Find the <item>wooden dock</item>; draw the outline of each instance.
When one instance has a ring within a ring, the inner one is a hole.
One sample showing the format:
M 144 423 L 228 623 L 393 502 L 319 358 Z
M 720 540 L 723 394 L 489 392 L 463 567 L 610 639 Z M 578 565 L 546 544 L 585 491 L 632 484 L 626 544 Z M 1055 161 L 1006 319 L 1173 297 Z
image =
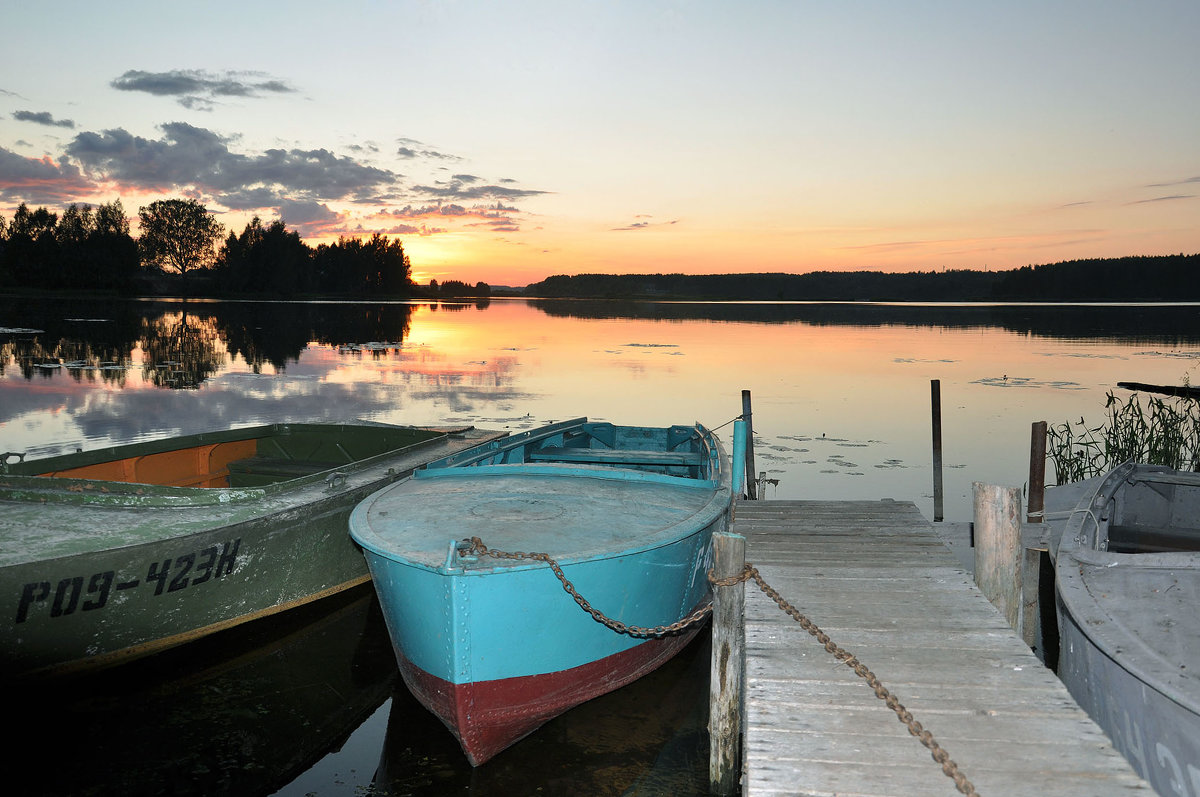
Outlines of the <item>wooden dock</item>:
M 935 738 L 983 797 L 1154 795 L 1050 670 L 1046 669 L 995 609 L 912 503 L 886 501 L 753 501 L 738 503 L 732 531 L 746 537 L 746 560 L 758 568 L 765 580 L 841 647 L 858 657 Z M 746 584 L 746 694 L 742 789 L 744 795 L 844 795 L 858 797 L 931 797 L 960 794 L 929 753 L 871 688 L 750 582 Z

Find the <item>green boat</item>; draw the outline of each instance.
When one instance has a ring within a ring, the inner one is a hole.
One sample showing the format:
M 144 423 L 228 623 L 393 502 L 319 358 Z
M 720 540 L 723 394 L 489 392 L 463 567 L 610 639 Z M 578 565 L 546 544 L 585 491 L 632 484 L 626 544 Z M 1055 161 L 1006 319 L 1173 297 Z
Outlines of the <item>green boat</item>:
M 0 455 L 0 592 L 8 618 L 0 627 L 0 677 L 19 678 L 65 674 L 110 666 L 340 592 L 370 579 L 363 556 L 348 534 L 348 514 L 361 500 L 424 464 L 503 436 L 503 432 L 458 428 L 407 427 L 362 423 L 354 424 L 279 424 L 202 434 L 28 461 L 13 454 Z

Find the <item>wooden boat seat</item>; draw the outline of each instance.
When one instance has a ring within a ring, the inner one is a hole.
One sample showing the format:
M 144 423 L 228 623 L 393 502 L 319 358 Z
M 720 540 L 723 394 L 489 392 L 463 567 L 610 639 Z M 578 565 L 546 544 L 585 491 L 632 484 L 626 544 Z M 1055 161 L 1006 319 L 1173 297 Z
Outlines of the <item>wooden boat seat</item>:
M 597 449 L 578 447 L 545 447 L 528 453 L 529 461 L 545 461 L 619 465 L 666 466 L 699 466 L 702 460 L 700 452 L 614 449 Z
M 230 487 L 249 487 L 280 482 L 303 477 L 338 467 L 344 463 L 327 462 L 256 456 L 232 461 L 227 465 L 230 476 Z
M 1158 528 L 1146 526 L 1110 525 L 1108 529 L 1109 543 L 1108 550 L 1115 553 L 1151 553 L 1200 551 L 1200 530 L 1183 528 Z

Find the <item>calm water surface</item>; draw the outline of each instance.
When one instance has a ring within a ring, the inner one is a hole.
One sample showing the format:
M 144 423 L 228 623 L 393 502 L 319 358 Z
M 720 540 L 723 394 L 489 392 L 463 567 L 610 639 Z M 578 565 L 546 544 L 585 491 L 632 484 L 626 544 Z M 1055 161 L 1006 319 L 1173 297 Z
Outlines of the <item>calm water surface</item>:
M 932 517 L 930 380 L 941 380 L 946 518 L 968 520 L 972 481 L 1022 485 L 1027 477 L 1031 422 L 1102 421 L 1105 394 L 1120 381 L 1169 384 L 1200 383 L 1200 306 L 947 306 L 546 302 L 498 299 L 482 305 L 0 299 L 0 450 L 34 457 L 173 435 L 271 422 L 363 419 L 404 424 L 467 424 L 515 431 L 574 416 L 649 426 L 697 420 L 728 435 L 744 388 L 753 392 L 757 468 L 770 479 L 767 498 L 908 499 Z M 282 620 L 259 623 L 55 694 L 22 696 L 30 723 L 15 761 L 29 761 L 27 793 L 432 794 L 688 794 L 702 791 L 706 776 L 707 642 L 702 640 L 653 677 L 569 713 L 482 768 L 471 770 L 444 729 L 409 698 L 397 676 L 372 596 L 368 591 Z

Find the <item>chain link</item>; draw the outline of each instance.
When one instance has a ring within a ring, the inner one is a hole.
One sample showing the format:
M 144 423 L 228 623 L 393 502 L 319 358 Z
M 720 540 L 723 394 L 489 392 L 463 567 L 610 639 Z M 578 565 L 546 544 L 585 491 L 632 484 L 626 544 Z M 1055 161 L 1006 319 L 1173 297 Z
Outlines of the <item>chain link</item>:
M 816 625 L 787 601 L 765 581 L 755 566 L 746 562 L 742 571 L 734 576 L 717 579 L 714 569 L 707 572 L 708 581 L 715 587 L 728 587 L 753 580 L 765 595 L 823 645 L 824 649 L 849 667 L 871 687 L 877 697 L 885 702 L 907 728 L 929 751 L 944 773 L 953 780 L 958 791 L 967 797 L 980 797 L 973 785 L 934 738 L 878 679 L 874 674 L 854 656 L 836 644 Z M 582 609 L 595 619 L 617 633 L 646 638 L 676 634 L 702 622 L 712 613 L 712 602 L 707 603 L 680 620 L 668 625 L 649 627 L 632 626 L 610 618 L 595 608 L 575 589 L 555 559 L 544 553 L 506 552 L 488 548 L 479 537 L 471 537 L 468 545 L 459 547 L 459 554 L 486 556 L 497 559 L 541 561 L 549 566 L 566 591 Z
M 461 555 L 480 555 L 498 559 L 539 561 L 548 565 L 561 583 L 564 589 L 582 609 L 595 619 L 617 633 L 639 638 L 651 638 L 678 634 L 694 625 L 698 625 L 705 621 L 712 612 L 711 600 L 683 618 L 671 624 L 651 627 L 631 626 L 609 617 L 595 608 L 581 595 L 567 578 L 556 560 L 544 553 L 506 552 L 492 549 L 485 545 L 479 537 L 471 537 L 469 546 L 458 549 Z
M 924 728 L 887 688 L 883 686 L 873 672 L 864 665 L 854 656 L 836 644 L 816 625 L 769 586 L 757 569 L 751 563 L 746 563 L 742 572 L 724 579 L 716 579 L 713 570 L 709 574 L 710 581 L 714 586 L 723 587 L 732 586 L 750 580 L 783 611 L 794 619 L 830 653 L 837 659 L 848 666 L 872 688 L 876 696 L 895 712 L 899 720 L 906 725 L 910 734 L 917 738 L 931 753 L 932 758 L 941 766 L 943 773 L 953 780 L 958 791 L 968 797 L 979 797 L 974 785 L 966 778 L 944 748 L 940 746 L 929 731 Z

